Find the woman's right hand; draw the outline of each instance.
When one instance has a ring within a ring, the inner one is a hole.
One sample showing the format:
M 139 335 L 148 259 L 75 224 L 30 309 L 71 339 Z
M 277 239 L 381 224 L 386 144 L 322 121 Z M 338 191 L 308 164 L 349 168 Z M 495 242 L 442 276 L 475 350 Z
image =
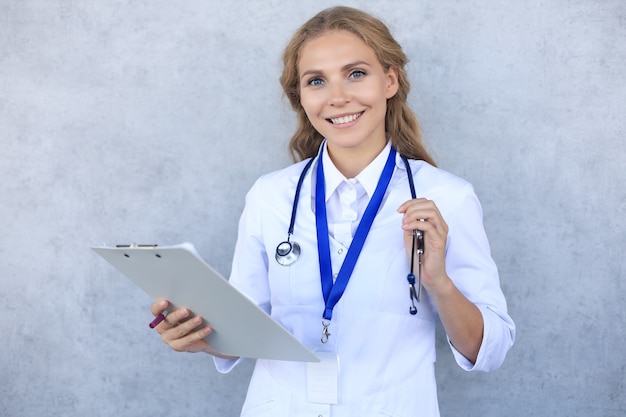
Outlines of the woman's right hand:
M 218 352 L 204 339 L 211 333 L 212 329 L 209 325 L 199 328 L 204 320 L 199 316 L 190 316 L 190 309 L 183 307 L 169 312 L 165 317 L 154 329 L 161 335 L 163 342 L 170 346 L 174 350 L 180 352 L 205 352 L 221 358 L 234 359 L 238 358 L 232 356 L 224 355 Z M 151 307 L 151 311 L 154 316 L 165 313 L 169 306 L 169 301 L 162 299 L 153 303 Z

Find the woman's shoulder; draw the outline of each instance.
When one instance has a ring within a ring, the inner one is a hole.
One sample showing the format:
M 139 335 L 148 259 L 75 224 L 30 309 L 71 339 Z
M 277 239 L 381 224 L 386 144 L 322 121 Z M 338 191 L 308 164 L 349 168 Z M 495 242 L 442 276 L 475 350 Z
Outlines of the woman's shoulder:
M 417 195 L 434 201 L 441 210 L 446 212 L 457 209 L 470 201 L 477 201 L 477 197 L 475 193 L 474 188 L 470 182 L 452 173 L 441 168 L 435 167 L 424 161 L 411 160 L 411 166 Z
M 450 172 L 438 167 L 436 167 L 422 160 L 411 160 L 411 166 L 414 172 L 413 173 L 414 179 L 419 181 L 425 185 L 437 188 L 443 187 L 452 190 L 472 189 L 473 188 L 470 182 Z

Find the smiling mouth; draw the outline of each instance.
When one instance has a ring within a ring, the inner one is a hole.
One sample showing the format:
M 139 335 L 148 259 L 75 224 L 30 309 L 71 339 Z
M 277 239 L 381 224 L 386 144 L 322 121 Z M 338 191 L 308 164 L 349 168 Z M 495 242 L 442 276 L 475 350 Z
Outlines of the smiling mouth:
M 346 124 L 354 121 L 358 119 L 363 113 L 363 112 L 353 114 L 339 117 L 326 119 L 333 124 Z

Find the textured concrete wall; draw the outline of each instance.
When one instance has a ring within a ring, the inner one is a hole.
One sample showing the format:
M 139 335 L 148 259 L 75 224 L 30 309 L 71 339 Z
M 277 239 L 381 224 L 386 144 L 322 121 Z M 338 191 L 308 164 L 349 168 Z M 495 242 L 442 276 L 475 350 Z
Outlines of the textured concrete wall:
M 280 52 L 296 26 L 332 1 L 144 1 L 0 0 L 0 383 L 0 416 L 238 416 L 251 368 L 247 365 L 226 376 L 216 374 L 209 357 L 171 353 L 148 328 L 150 300 L 88 249 L 92 243 L 194 241 L 201 253 L 225 275 L 229 272 L 237 221 L 245 192 L 259 174 L 288 164 L 286 142 L 295 123 L 277 85 Z M 626 5 L 623 0 L 483 1 L 348 1 L 384 18 L 411 58 L 412 103 L 421 119 L 428 142 L 441 166 L 472 181 L 483 202 L 486 224 L 512 314 L 518 325 L 518 340 L 502 369 L 492 374 L 466 374 L 455 366 L 440 334 L 438 368 L 442 416 L 623 416 L 626 411 L 625 214 Z

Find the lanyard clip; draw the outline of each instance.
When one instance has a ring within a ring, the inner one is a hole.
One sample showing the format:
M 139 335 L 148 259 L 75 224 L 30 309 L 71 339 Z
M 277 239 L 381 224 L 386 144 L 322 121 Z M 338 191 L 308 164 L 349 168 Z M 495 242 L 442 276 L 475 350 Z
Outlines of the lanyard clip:
M 322 320 L 323 329 L 322 331 L 321 342 L 325 344 L 328 342 L 329 338 L 330 334 L 331 335 L 328 329 L 329 326 L 331 321 L 323 319 L 325 320 Z

